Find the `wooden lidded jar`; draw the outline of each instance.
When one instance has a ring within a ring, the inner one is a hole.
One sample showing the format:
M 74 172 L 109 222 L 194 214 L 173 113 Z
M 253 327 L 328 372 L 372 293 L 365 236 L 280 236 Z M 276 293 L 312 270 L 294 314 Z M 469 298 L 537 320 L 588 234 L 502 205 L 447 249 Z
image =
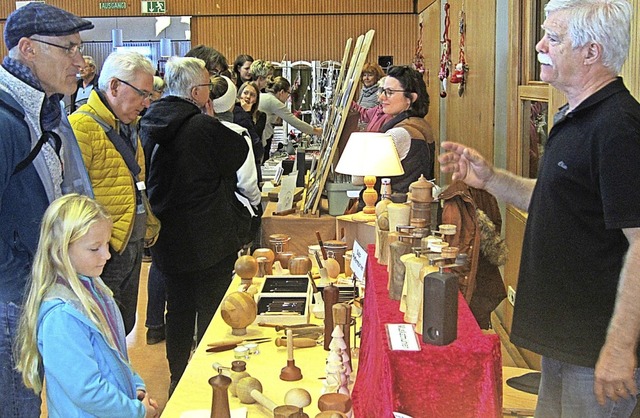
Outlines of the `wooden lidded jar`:
M 289 246 L 290 236 L 286 234 L 273 234 L 269 236 L 269 241 L 272 248 L 275 253 L 288 252 L 289 250 Z
M 410 184 L 409 189 L 409 199 L 413 202 L 425 203 L 429 203 L 433 201 L 432 191 L 433 185 L 423 177 L 425 175 L 421 175 L 418 180 Z
M 345 272 L 344 261 L 344 256 L 346 252 L 347 248 L 346 242 L 338 240 L 327 240 L 329 241 L 324 241 L 323 246 L 326 250 L 327 256 L 333 258 L 337 260 L 340 266 L 340 272 Z

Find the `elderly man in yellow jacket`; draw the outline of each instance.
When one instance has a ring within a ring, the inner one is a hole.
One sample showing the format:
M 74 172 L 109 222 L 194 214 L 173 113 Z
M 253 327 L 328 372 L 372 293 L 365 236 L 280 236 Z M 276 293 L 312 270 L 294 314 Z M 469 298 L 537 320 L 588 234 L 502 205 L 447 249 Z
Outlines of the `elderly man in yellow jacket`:
M 145 170 L 143 149 L 136 129 L 140 113 L 149 106 L 153 87 L 154 68 L 148 59 L 136 52 L 114 52 L 105 59 L 98 83 L 98 89 L 91 92 L 88 101 L 73 114 L 69 118 L 80 147 L 85 165 L 92 183 L 96 199 L 107 207 L 113 219 L 113 230 L 110 242 L 111 259 L 106 263 L 101 278 L 113 292 L 122 314 L 127 335 L 135 325 L 139 278 L 143 253 L 146 216 L 141 193 L 145 193 L 144 180 Z M 140 168 L 135 178 L 125 160 L 128 153 L 130 164 Z M 120 149 L 115 147 L 118 139 Z

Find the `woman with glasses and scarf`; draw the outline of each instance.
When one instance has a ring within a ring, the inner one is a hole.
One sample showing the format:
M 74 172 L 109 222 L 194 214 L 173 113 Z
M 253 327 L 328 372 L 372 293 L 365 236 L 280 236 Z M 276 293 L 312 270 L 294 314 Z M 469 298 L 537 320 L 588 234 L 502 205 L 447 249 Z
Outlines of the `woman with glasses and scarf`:
M 429 102 L 429 96 L 421 73 L 408 66 L 397 66 L 390 68 L 384 82 L 384 86 L 378 90 L 378 99 L 385 114 L 390 115 L 391 119 L 382 125 L 379 132 L 385 132 L 391 135 L 395 143 L 404 171 L 403 175 L 391 177 L 392 191 L 406 193 L 410 184 L 418 179 L 422 173 L 426 179 L 432 179 L 434 175 L 434 165 L 435 145 L 431 127 L 424 118 L 428 114 Z M 378 180 L 376 186 L 379 191 L 380 184 Z

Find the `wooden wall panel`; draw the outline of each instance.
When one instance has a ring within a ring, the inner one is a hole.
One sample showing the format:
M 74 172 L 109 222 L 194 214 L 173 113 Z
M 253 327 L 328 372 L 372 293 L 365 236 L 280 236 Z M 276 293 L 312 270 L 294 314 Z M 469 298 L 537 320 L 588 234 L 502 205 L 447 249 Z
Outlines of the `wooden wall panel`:
M 245 53 L 255 57 L 275 61 L 281 61 L 285 55 L 287 60 L 341 60 L 348 37 L 356 38 L 370 29 L 376 30 L 369 56 L 369 60 L 377 61 L 378 55 L 394 55 L 394 64 L 404 64 L 412 61 L 418 36 L 418 15 L 411 14 L 390 15 L 283 16 L 193 17 L 191 21 L 191 33 L 192 45 L 203 44 L 212 46 L 222 52 L 231 63 L 238 54 Z
M 469 145 L 480 151 L 489 161 L 493 160 L 494 149 L 495 51 L 495 0 L 480 0 L 473 2 L 458 0 L 449 1 L 451 25 L 449 34 L 452 41 L 452 63 L 453 67 L 458 62 L 459 52 L 459 45 L 458 16 L 463 2 L 465 6 L 466 20 L 465 53 L 469 69 L 465 91 L 461 98 L 458 94 L 458 85 L 448 83 L 446 102 L 446 140 L 459 141 Z
M 622 69 L 622 75 L 626 85 L 636 99 L 640 100 L 640 73 L 637 68 L 640 68 L 640 0 L 632 0 L 633 8 L 634 8 L 631 32 L 631 39 L 629 57 Z
M 439 155 L 440 132 L 439 127 L 441 110 L 439 92 L 439 81 L 438 77 L 440 58 L 440 41 L 441 35 L 440 16 L 441 10 L 439 1 L 435 1 L 425 10 L 421 14 L 423 19 L 424 25 L 423 35 L 422 39 L 423 43 L 423 51 L 425 67 L 425 72 L 424 77 L 430 99 L 429 112 L 425 118 L 432 128 L 436 145 L 436 155 Z M 435 172 L 436 180 L 440 178 L 439 164 L 435 161 Z
M 410 13 L 414 12 L 414 0 L 269 0 L 166 0 L 167 15 L 239 15 L 256 14 L 260 15 L 309 14 L 333 14 Z M 141 2 L 137 0 L 126 0 L 128 8 L 115 10 L 101 10 L 98 3 L 117 0 L 47 0 L 47 3 L 64 9 L 81 16 L 139 16 L 141 12 Z M 0 4 L 0 18 L 5 19 L 15 8 L 15 0 L 2 0 Z
M 416 13 L 420 13 L 422 12 L 438 0 L 416 0 L 415 11 Z

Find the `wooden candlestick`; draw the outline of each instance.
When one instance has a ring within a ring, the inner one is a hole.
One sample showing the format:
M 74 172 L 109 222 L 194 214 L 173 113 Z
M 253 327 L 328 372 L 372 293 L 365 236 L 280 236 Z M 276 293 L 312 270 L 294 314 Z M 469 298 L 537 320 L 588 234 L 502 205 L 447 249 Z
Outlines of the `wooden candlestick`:
M 281 370 L 280 377 L 281 380 L 290 381 L 296 381 L 302 379 L 302 375 L 301 371 L 299 367 L 295 366 L 295 361 L 293 357 L 293 338 L 292 329 L 286 329 L 287 341 L 287 352 L 288 356 L 287 365 Z
M 212 387 L 213 391 L 212 398 L 211 418 L 230 418 L 230 411 L 228 395 L 228 388 L 231 383 L 231 379 L 229 377 L 219 374 L 209 379 L 209 383 Z

